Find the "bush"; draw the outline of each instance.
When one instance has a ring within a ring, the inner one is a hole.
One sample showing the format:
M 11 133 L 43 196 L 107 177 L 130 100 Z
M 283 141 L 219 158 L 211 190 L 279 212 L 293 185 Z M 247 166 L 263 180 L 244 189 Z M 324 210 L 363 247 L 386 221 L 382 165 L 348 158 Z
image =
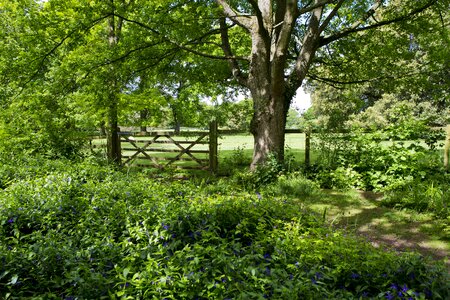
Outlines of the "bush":
M 317 183 L 310 180 L 305 177 L 301 174 L 297 172 L 294 172 L 287 175 L 283 175 L 279 176 L 275 182 L 266 186 L 263 191 L 269 194 L 283 196 L 281 195 L 286 195 L 292 197 L 296 197 L 300 198 L 309 197 L 317 195 L 320 195 L 320 187 Z
M 354 237 L 328 227 L 314 214 L 301 208 L 301 202 L 270 197 L 266 195 L 230 192 L 222 195 L 204 191 L 197 185 L 186 182 L 159 182 L 136 175 L 125 175 L 105 167 L 88 164 L 69 164 L 36 177 L 14 180 L 0 193 L 0 296 L 5 299 L 112 299 L 250 299 L 269 298 L 274 299 L 361 298 L 365 297 L 382 298 L 394 295 L 398 298 L 445 298 L 449 296 L 448 274 L 442 265 L 433 263 L 415 254 L 398 254 L 376 249 Z M 309 186 L 309 182 L 301 178 L 281 178 L 278 185 L 295 187 L 296 182 Z
M 350 134 L 328 138 L 324 135 L 321 148 L 320 163 L 308 170 L 308 176 L 318 181 L 322 187 L 343 189 L 354 188 L 382 191 L 390 186 L 395 186 L 410 181 L 411 179 L 424 180 L 430 179 L 443 172 L 442 166 L 438 152 L 429 150 L 417 143 L 395 142 L 388 146 L 381 144 L 380 134 L 366 134 Z M 336 144 L 333 147 L 327 144 Z

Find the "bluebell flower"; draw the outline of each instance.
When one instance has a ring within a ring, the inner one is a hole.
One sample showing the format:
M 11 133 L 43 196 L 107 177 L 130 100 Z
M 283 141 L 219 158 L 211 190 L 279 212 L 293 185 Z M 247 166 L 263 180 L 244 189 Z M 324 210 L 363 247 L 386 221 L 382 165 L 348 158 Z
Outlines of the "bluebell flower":
M 270 275 L 271 273 L 271 271 L 269 267 L 266 267 L 265 270 L 266 275 Z
M 394 295 L 389 292 L 387 292 L 385 296 L 385 298 L 389 300 L 392 300 L 396 297 Z
M 271 257 L 272 256 L 268 253 L 267 253 L 265 254 L 264 255 L 264 259 L 270 259 Z
M 258 199 L 261 200 L 262 198 L 261 194 L 258 192 L 255 193 Z
M 10 218 L 10 220 L 9 218 L 7 222 L 10 224 L 14 222 L 14 218 Z
M 162 225 L 163 229 L 168 230 L 169 229 L 169 225 L 162 223 Z
M 349 276 L 353 279 L 357 279 L 361 276 L 360 275 L 356 273 L 353 273 Z
M 406 284 L 404 284 L 401 290 L 402 292 L 406 293 L 409 289 Z
M 391 289 L 395 290 L 395 291 L 399 290 L 399 288 L 397 284 L 393 283 L 392 285 L 391 283 Z

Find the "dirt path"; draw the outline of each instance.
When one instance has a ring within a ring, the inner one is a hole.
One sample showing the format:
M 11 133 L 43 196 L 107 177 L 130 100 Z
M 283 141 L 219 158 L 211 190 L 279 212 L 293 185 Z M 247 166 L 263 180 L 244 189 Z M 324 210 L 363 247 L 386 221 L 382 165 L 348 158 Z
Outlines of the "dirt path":
M 442 230 L 439 225 L 439 223 L 432 219 L 431 215 L 392 209 L 378 206 L 377 203 L 382 196 L 378 194 L 365 192 L 352 192 L 346 193 L 331 191 L 325 191 L 325 195 L 308 204 L 313 209 L 323 212 L 326 208 L 326 215 L 328 220 L 334 225 L 348 229 L 353 230 L 358 234 L 366 238 L 375 246 L 386 246 L 398 251 L 416 251 L 426 256 L 430 256 L 436 259 L 444 260 L 450 271 L 450 243 L 446 240 L 442 238 Z

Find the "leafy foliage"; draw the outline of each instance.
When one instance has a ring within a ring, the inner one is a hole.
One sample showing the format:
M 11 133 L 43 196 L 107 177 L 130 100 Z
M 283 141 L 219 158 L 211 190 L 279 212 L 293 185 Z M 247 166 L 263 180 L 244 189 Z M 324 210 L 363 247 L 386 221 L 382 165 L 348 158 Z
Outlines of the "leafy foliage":
M 332 134 L 322 133 L 316 141 L 316 146 L 320 151 L 319 164 L 312 167 L 309 173 L 320 182 L 322 186 L 329 188 L 339 188 L 344 189 L 354 187 L 366 190 L 381 190 L 387 187 L 407 182 L 412 179 L 423 180 L 431 178 L 443 172 L 438 151 L 431 150 L 422 145 L 419 140 L 411 141 L 395 141 L 399 138 L 417 137 L 419 130 L 410 130 L 410 127 L 391 126 L 385 133 L 364 133 Z M 430 137 L 428 142 L 431 149 L 435 148 L 434 132 L 429 130 L 424 132 Z M 391 141 L 384 140 L 391 137 Z
M 4 299 L 49 298 L 143 299 L 154 298 L 246 299 L 251 298 L 291 299 L 300 297 L 313 298 L 358 298 L 363 297 L 382 298 L 392 295 L 399 298 L 444 298 L 448 296 L 448 276 L 442 267 L 414 254 L 397 254 L 376 249 L 353 237 L 327 227 L 311 212 L 303 209 L 298 201 L 286 200 L 259 195 L 229 191 L 225 194 L 213 193 L 203 184 L 157 182 L 143 177 L 127 175 L 91 163 L 71 164 L 64 162 L 64 167 L 44 166 L 47 170 L 40 170 L 39 177 L 31 176 L 13 179 L 0 194 L 0 294 Z

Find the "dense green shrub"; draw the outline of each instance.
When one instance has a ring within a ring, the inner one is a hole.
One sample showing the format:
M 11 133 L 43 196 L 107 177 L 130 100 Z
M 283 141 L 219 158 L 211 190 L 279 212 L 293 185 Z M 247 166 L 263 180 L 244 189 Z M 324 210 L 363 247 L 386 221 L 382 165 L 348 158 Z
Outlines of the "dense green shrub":
M 280 175 L 277 180 L 270 184 L 266 186 L 262 189 L 264 192 L 273 195 L 280 195 L 278 196 L 286 195 L 292 197 L 296 197 L 301 198 L 313 196 L 321 194 L 320 187 L 317 183 L 306 178 L 305 176 L 298 172 L 293 172 L 286 175 Z
M 448 275 L 443 267 L 415 254 L 398 254 L 376 249 L 354 237 L 328 227 L 311 212 L 303 210 L 300 202 L 269 197 L 264 194 L 239 193 L 230 191 L 223 195 L 189 182 L 159 182 L 134 175 L 127 175 L 88 163 L 80 164 L 65 163 L 63 167 L 11 182 L 0 193 L 0 297 L 7 299 L 261 299 L 310 299 L 393 298 L 402 299 L 445 298 L 449 296 Z M 290 186 L 295 179 L 280 179 L 280 185 Z
M 397 186 L 412 179 L 423 180 L 430 179 L 443 172 L 442 166 L 438 152 L 427 149 L 418 142 L 393 142 L 389 144 L 383 143 L 379 133 L 371 134 L 367 133 L 338 135 L 323 135 L 319 137 L 323 140 L 318 142 L 321 153 L 317 164 L 307 170 L 309 177 L 318 181 L 322 187 L 342 189 L 355 188 L 366 190 L 383 190 L 390 186 Z

